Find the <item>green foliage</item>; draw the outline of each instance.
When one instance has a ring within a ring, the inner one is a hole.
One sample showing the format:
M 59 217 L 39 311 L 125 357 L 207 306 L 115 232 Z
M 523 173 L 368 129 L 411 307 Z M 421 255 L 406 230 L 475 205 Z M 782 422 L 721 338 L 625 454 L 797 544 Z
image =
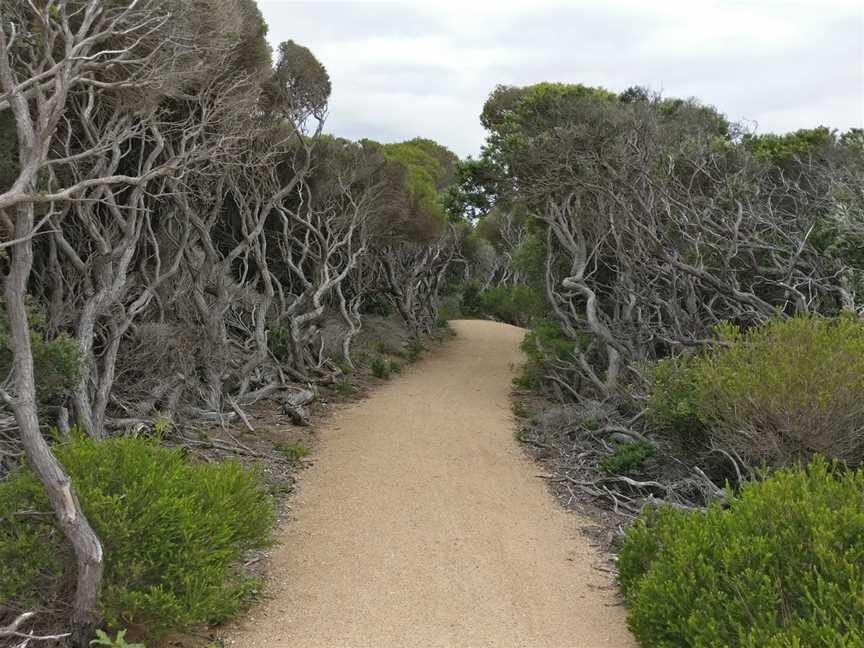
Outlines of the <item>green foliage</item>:
M 546 245 L 545 241 L 539 233 L 530 229 L 527 233 L 513 255 L 513 265 L 514 269 L 524 274 L 527 278 L 528 285 L 532 286 L 539 292 L 543 290 L 545 281 Z M 533 226 L 531 221 L 528 226 Z
M 647 415 L 649 422 L 658 427 L 672 431 L 684 437 L 703 430 L 704 425 L 699 416 L 699 389 L 693 378 L 691 364 L 686 357 L 680 356 L 661 359 L 651 373 L 653 385 Z
M 341 356 L 333 359 L 334 364 L 338 367 L 341 373 L 346 376 L 352 373 L 354 369 L 345 358 Z
M 355 385 L 349 382 L 345 381 L 340 381 L 335 383 L 334 388 L 337 392 L 343 395 L 347 396 L 351 396 L 356 394 L 359 392 L 359 388 Z
M 495 286 L 483 290 L 474 282 L 467 282 L 461 286 L 460 312 L 469 317 L 488 317 L 518 326 L 529 326 L 546 314 L 546 304 L 543 295 L 529 286 L 520 284 Z
M 565 333 L 558 322 L 551 320 L 541 320 L 527 333 L 520 347 L 527 356 L 532 359 L 541 360 L 547 357 L 562 360 L 572 357 L 574 342 Z
M 751 135 L 745 136 L 743 140 L 744 147 L 755 157 L 770 161 L 776 164 L 790 161 L 795 158 L 815 154 L 822 154 L 834 145 L 836 138 L 835 133 L 827 127 L 822 126 L 811 129 L 801 129 L 793 132 L 780 135 L 775 134 Z
M 784 469 L 762 482 L 748 482 L 725 509 L 717 505 L 706 511 L 686 513 L 669 508 L 645 511 L 627 533 L 617 562 L 621 587 L 630 607 L 628 624 L 641 645 L 662 648 L 727 646 L 731 648 L 847 648 L 864 645 L 864 470 L 852 471 L 818 458 L 806 469 Z
M 451 319 L 457 319 L 462 316 L 462 309 L 460 295 L 452 293 L 444 297 L 438 307 L 438 322 L 444 324 L 439 324 L 440 327 Z
M 525 285 L 506 285 L 502 286 L 491 287 L 480 294 L 480 308 L 482 313 L 493 317 L 498 320 L 520 326 L 527 326 L 544 315 L 546 311 L 545 300 L 542 294 Z
M 324 67 L 309 49 L 296 43 L 292 39 L 279 44 L 277 62 L 270 78 L 262 84 L 262 106 L 267 113 L 275 117 L 286 117 L 300 124 L 310 117 L 322 120 L 332 88 L 329 75 Z
M 40 404 L 54 404 L 74 388 L 83 369 L 83 360 L 76 340 L 66 335 L 59 335 L 49 339 L 44 332 L 44 319 L 37 309 L 29 308 L 28 313 L 31 329 L 30 333 L 33 363 L 36 381 L 37 395 Z M 10 335 L 4 304 L 0 299 L 0 375 L 5 376 L 11 374 L 13 359 Z
M 40 592 L 34 586 L 45 578 L 46 573 L 55 576 L 62 573 L 64 566 L 63 553 L 56 550 L 61 539 L 51 537 L 52 542 L 46 542 L 47 530 L 45 520 L 38 513 L 49 515 L 51 510 L 39 484 L 30 471 L 10 475 L 0 483 L 0 601 L 18 601 L 22 609 L 32 608 L 39 603 Z M 35 508 L 29 504 L 37 498 L 43 508 Z M 57 536 L 57 531 L 52 528 L 50 532 Z
M 275 449 L 283 455 L 289 462 L 296 463 L 310 454 L 310 450 L 304 443 L 300 442 L 288 443 L 280 442 L 275 444 Z
M 652 445 L 642 441 L 634 443 L 625 443 L 616 445 L 614 453 L 601 461 L 600 465 L 604 472 L 611 475 L 622 474 L 629 474 L 638 470 L 642 467 L 644 461 L 656 454 L 656 448 Z
M 14 116 L 11 110 L 0 112 L 0 192 L 6 191 L 14 183 L 18 176 L 20 168 L 18 156 L 18 142 Z
M 101 611 L 110 627 L 143 626 L 153 638 L 171 629 L 224 620 L 236 612 L 257 584 L 235 573 L 234 563 L 245 551 L 267 544 L 273 520 L 273 507 L 259 477 L 235 462 L 196 465 L 185 461 L 180 450 L 164 448 L 139 438 L 122 438 L 99 442 L 76 435 L 74 442 L 56 449 L 57 457 L 74 482 L 84 513 L 102 540 L 106 562 Z M 37 604 L 42 596 L 46 601 L 70 585 L 68 579 L 74 575 L 74 560 L 52 517 L 23 512 L 50 512 L 49 499 L 31 470 L 23 468 L 0 484 L 0 600 Z
M 373 375 L 377 378 L 387 380 L 391 377 L 391 366 L 388 360 L 377 356 L 372 362 L 370 367 Z
M 468 282 L 461 287 L 460 308 L 460 312 L 466 316 L 471 317 L 476 317 L 482 313 L 481 290 L 479 286 L 476 282 Z
M 130 643 L 126 642 L 125 637 L 126 631 L 122 630 L 118 631 L 116 638 L 112 640 L 109 635 L 102 630 L 97 630 L 96 632 L 97 638 L 90 642 L 91 645 L 106 646 L 113 648 L 146 648 L 144 644 L 136 643 Z
M 272 354 L 281 362 L 290 362 L 291 358 L 290 332 L 286 326 L 279 324 L 275 324 L 268 329 L 268 346 Z
M 418 138 L 406 142 L 384 145 L 383 149 L 385 158 L 402 169 L 404 176 L 403 186 L 406 196 L 409 213 L 401 228 L 413 238 L 421 240 L 436 236 L 439 234 L 447 220 L 441 192 L 451 184 L 453 179 L 453 169 L 458 159 L 452 152 L 430 140 Z
M 521 401 L 517 401 L 513 403 L 512 409 L 514 414 L 517 418 L 527 418 L 530 414 L 530 413 L 526 405 Z
M 411 363 L 417 362 L 421 358 L 423 353 L 427 350 L 420 338 L 412 338 L 407 345 L 404 355 L 407 361 Z
M 593 431 L 600 429 L 601 425 L 600 419 L 595 416 L 586 416 L 579 419 L 578 424 L 582 427 L 588 430 Z
M 450 320 L 462 317 L 461 298 L 459 294 L 449 294 L 443 298 L 437 309 L 436 327 L 441 328 L 446 328 Z
M 545 374 L 545 365 L 550 360 L 571 360 L 575 342 L 568 337 L 558 323 L 552 320 L 540 320 L 526 335 L 520 347 L 527 357 L 527 361 L 523 364 L 520 374 L 512 381 L 515 387 L 529 391 L 539 391 L 542 387 Z
M 540 390 L 543 383 L 544 373 L 542 363 L 530 360 L 522 365 L 520 372 L 512 381 L 513 385 L 518 389 L 535 392 Z
M 687 362 L 669 360 L 660 364 L 655 375 L 655 388 L 650 401 L 649 418 L 677 429 L 692 430 L 697 420 L 720 446 L 735 450 L 747 460 L 781 465 L 816 452 L 856 463 L 864 460 L 864 336 L 864 323 L 855 316 L 844 316 L 833 320 L 805 317 L 775 320 L 766 325 L 743 332 L 728 324 L 717 327 L 721 342 L 710 351 Z
M 457 163 L 454 170 L 454 184 L 446 190 L 442 196 L 443 206 L 453 221 L 465 219 L 471 221 L 483 218 L 488 215 L 495 203 L 496 197 L 500 190 L 498 186 L 500 179 L 497 168 L 486 157 L 477 160 L 470 157 Z
M 394 347 L 391 343 L 384 341 L 380 341 L 376 343 L 375 348 L 378 353 L 384 355 L 400 355 L 400 351 Z
M 498 86 L 492 93 L 484 106 L 480 121 L 486 129 L 505 138 L 531 136 L 566 121 L 573 105 L 584 99 L 614 102 L 618 99 L 615 94 L 599 87 L 596 88 L 579 84 L 571 84 L 543 82 L 520 88 L 509 86 Z

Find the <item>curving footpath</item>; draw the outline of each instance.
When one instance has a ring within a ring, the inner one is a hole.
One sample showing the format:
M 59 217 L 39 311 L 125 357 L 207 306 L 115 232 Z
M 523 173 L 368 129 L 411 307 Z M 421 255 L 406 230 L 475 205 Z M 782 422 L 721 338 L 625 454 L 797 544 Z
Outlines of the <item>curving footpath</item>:
M 515 327 L 484 321 L 453 321 L 456 338 L 364 401 L 337 412 L 321 431 L 322 441 L 314 466 L 303 473 L 291 520 L 281 529 L 270 565 L 270 596 L 229 633 L 226 644 L 240 648 L 567 648 L 632 647 L 636 645 L 625 627 L 625 614 L 606 575 L 590 566 L 600 559 L 579 532 L 580 518 L 562 510 L 548 493 L 534 466 L 523 454 L 514 438 L 509 399 L 514 368 L 521 360 L 518 347 L 525 331 Z

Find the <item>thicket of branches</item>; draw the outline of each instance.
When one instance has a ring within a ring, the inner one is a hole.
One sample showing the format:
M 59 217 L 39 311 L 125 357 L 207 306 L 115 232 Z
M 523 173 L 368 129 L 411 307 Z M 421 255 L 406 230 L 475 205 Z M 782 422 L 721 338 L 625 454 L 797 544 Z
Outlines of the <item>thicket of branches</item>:
M 242 408 L 264 397 L 291 399 L 298 386 L 336 378 L 339 359 L 325 355 L 321 332 L 324 321 L 340 320 L 343 332 L 342 356 L 351 365 L 351 341 L 361 328 L 367 305 L 389 302 L 415 336 L 433 327 L 439 291 L 461 234 L 444 219 L 436 194 L 448 181 L 455 158 L 442 147 L 423 139 L 386 147 L 370 141 L 352 142 L 322 135 L 331 88 L 328 73 L 309 50 L 291 41 L 279 45 L 274 64 L 262 18 L 253 0 L 48 0 L 41 2 L 2 0 L 0 7 L 0 136 L 5 146 L 0 163 L 0 264 L 5 288 L 0 310 L 0 473 L 19 463 L 23 451 L 48 491 L 61 527 L 76 549 L 78 580 L 72 623 L 74 645 L 86 646 L 97 620 L 92 616 L 104 562 L 102 549 L 44 435 L 46 424 L 68 430 L 70 418 L 95 439 L 151 418 L 154 411 L 192 417 L 243 416 Z
M 784 135 L 758 135 L 695 100 L 665 99 L 637 87 L 620 94 L 585 86 L 546 83 L 523 88 L 499 87 L 490 96 L 480 117 L 489 135 L 481 159 L 464 162 L 456 171 L 460 186 L 449 194 L 451 210 L 480 220 L 467 251 L 473 254 L 468 287 L 490 297 L 499 287 L 528 286 L 545 296 L 530 314 L 536 327 L 524 345 L 532 360 L 522 385 L 541 388 L 575 412 L 568 422 L 533 440 L 543 446 L 554 445 L 564 464 L 583 474 L 567 483 L 611 503 L 635 512 L 646 495 L 689 506 L 722 494 L 712 481 L 749 474 L 754 456 L 768 456 L 766 447 L 749 453 L 689 430 L 675 436 L 668 463 L 654 450 L 670 438 L 645 438 L 653 430 L 646 417 L 658 359 L 697 356 L 731 343 L 716 334 L 729 324 L 747 330 L 792 317 L 862 315 L 864 194 L 864 133 L 854 130 L 841 134 L 822 127 Z M 617 445 L 638 443 L 659 467 L 660 480 L 604 474 L 598 465 Z M 783 456 L 789 458 L 827 450 L 804 442 Z M 859 445 L 851 439 L 835 447 L 834 457 L 857 460 L 843 449 Z M 696 458 L 708 472 L 687 464 Z M 844 429 L 862 430 L 857 424 L 843 423 Z M 761 443 L 755 429 L 752 443 Z

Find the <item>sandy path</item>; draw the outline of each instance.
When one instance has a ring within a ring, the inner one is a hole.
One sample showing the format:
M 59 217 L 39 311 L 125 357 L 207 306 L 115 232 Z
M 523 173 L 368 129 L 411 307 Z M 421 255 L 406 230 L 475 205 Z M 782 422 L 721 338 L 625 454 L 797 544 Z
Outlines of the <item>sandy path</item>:
M 488 322 L 462 321 L 452 323 L 459 337 L 360 403 L 337 413 L 322 433 L 323 442 L 314 466 L 303 474 L 292 520 L 281 530 L 271 564 L 270 600 L 256 608 L 231 635 L 228 643 L 239 648 L 352 648 L 471 647 L 580 648 L 636 646 L 625 628 L 623 607 L 615 605 L 614 591 L 605 575 L 590 566 L 599 559 L 578 531 L 580 519 L 561 510 L 545 489 L 536 467 L 523 455 L 515 442 L 509 404 L 513 363 L 519 363 L 522 329 Z

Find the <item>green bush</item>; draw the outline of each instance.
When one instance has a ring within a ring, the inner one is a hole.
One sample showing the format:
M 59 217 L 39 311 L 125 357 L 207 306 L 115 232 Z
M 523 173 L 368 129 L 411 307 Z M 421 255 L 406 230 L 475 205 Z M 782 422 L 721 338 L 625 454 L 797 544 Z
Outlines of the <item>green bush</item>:
M 125 639 L 126 630 L 119 630 L 114 640 L 109 635 L 102 630 L 97 630 L 96 632 L 97 638 L 91 641 L 90 644 L 94 646 L 106 646 L 112 648 L 147 648 L 143 644 L 135 643 L 130 644 Z
M 31 345 L 38 400 L 42 405 L 54 404 L 73 389 L 77 383 L 83 367 L 83 360 L 76 340 L 66 335 L 60 335 L 49 339 L 43 330 L 45 317 L 35 308 L 27 308 L 31 329 Z M 12 368 L 13 354 L 4 303 L 0 299 L 0 377 L 10 375 Z
M 275 449 L 279 452 L 289 461 L 293 463 L 299 462 L 300 460 L 309 455 L 310 451 L 308 447 L 304 443 L 300 442 L 288 443 L 280 442 L 275 444 Z
M 706 511 L 688 513 L 670 508 L 646 511 L 627 532 L 618 560 L 619 581 L 629 606 L 628 624 L 641 645 L 662 648 L 685 646 L 696 648 L 723 646 L 734 648 L 850 648 L 864 645 L 864 470 L 848 470 L 817 457 L 807 469 L 782 469 L 764 481 L 747 483 L 725 509 L 718 504 Z
M 731 325 L 719 326 L 720 342 L 715 348 L 686 362 L 672 361 L 661 362 L 655 373 L 655 386 L 650 400 L 649 420 L 676 428 L 691 428 L 701 425 L 716 445 L 735 451 L 749 463 L 783 465 L 816 453 L 858 464 L 864 460 L 864 322 L 851 315 L 832 320 L 805 317 L 776 320 L 743 333 Z
M 290 331 L 287 327 L 281 324 L 275 324 L 268 329 L 267 336 L 268 346 L 273 355 L 280 361 L 285 362 L 289 362 L 292 356 L 291 349 Z
M 695 371 L 690 360 L 682 356 L 661 359 L 652 372 L 653 385 L 647 417 L 653 425 L 684 435 L 689 435 L 703 430 L 704 426 L 699 414 L 699 391 L 694 379 Z
M 482 292 L 479 297 L 481 313 L 501 321 L 519 326 L 528 326 L 544 315 L 546 309 L 544 296 L 526 285 L 507 285 L 491 287 Z
M 568 338 L 558 323 L 552 320 L 539 320 L 525 336 L 520 347 L 527 357 L 520 374 L 513 382 L 517 388 L 532 391 L 538 391 L 542 386 L 544 378 L 546 363 L 551 360 L 573 361 L 574 341 Z
M 412 338 L 407 345 L 403 355 L 409 363 L 417 362 L 422 356 L 422 355 L 427 349 L 420 338 Z
M 394 347 L 391 343 L 384 341 L 380 341 L 376 343 L 375 348 L 378 353 L 382 355 L 389 355 L 400 356 L 401 354 L 400 350 Z
M 542 363 L 530 359 L 522 365 L 520 372 L 512 381 L 513 385 L 518 389 L 529 391 L 540 391 L 543 381 L 543 368 Z
M 385 359 L 377 357 L 372 362 L 370 367 L 373 375 L 379 379 L 388 380 L 391 376 L 391 364 Z
M 461 289 L 461 300 L 460 311 L 469 317 L 476 317 L 483 314 L 483 306 L 481 302 L 481 296 L 482 292 L 478 284 L 472 281 L 463 285 Z
M 449 320 L 458 319 L 462 316 L 459 294 L 452 294 L 444 297 L 437 309 L 436 327 L 441 328 L 447 328 Z
M 638 470 L 648 458 L 653 457 L 656 453 L 656 448 L 652 445 L 643 441 L 633 443 L 625 443 L 616 445 L 614 453 L 601 461 L 600 466 L 607 474 L 627 474 Z
M 540 360 L 548 358 L 559 360 L 572 360 L 574 348 L 574 342 L 564 332 L 559 323 L 553 320 L 541 320 L 527 333 L 521 345 L 522 351 L 530 358 Z
M 245 551 L 267 544 L 273 520 L 273 508 L 258 476 L 236 463 L 193 464 L 185 462 L 180 450 L 164 448 L 138 438 L 113 439 L 100 442 L 79 438 L 55 451 L 59 460 L 72 477 L 84 511 L 102 541 L 106 563 L 100 610 L 109 626 L 116 629 L 134 625 L 145 628 L 151 637 L 158 637 L 168 630 L 208 622 L 221 622 L 236 612 L 257 584 L 235 572 L 234 565 Z M 24 608 L 51 600 L 70 588 L 76 568 L 67 543 L 50 516 L 41 514 L 51 510 L 44 489 L 30 470 L 24 468 L 0 483 L 0 600 L 14 602 Z

